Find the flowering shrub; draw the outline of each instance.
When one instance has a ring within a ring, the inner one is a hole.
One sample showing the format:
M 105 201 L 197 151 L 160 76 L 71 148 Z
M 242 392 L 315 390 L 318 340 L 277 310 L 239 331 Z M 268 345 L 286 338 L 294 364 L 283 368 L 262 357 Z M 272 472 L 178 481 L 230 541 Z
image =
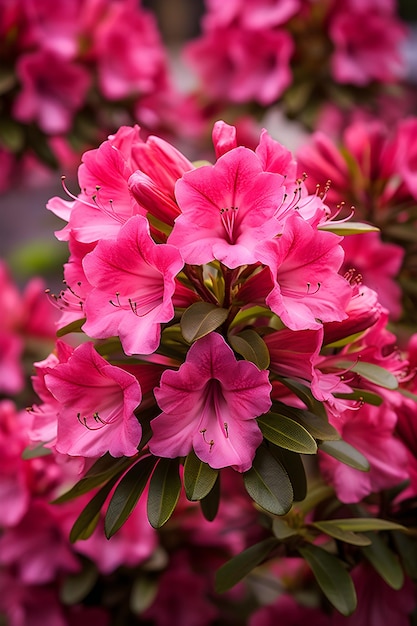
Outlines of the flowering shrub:
M 326 102 L 357 103 L 366 94 L 365 100 L 374 96 L 380 86 L 399 81 L 404 76 L 405 68 L 402 49 L 406 33 L 405 24 L 398 18 L 395 0 L 382 1 L 292 0 L 269 1 L 241 0 L 225 3 L 218 0 L 206 0 L 206 11 L 201 21 L 201 34 L 185 46 L 183 58 L 199 79 L 198 92 L 203 101 L 209 101 L 218 112 L 230 105 L 250 105 L 251 112 L 269 107 L 277 102 L 282 102 L 286 112 L 311 125 L 318 105 Z
M 49 623 L 64 624 L 100 606 L 102 623 L 116 623 L 122 612 L 161 626 L 175 622 L 187 624 L 273 624 L 278 613 L 293 621 L 308 617 L 319 624 L 338 624 L 350 619 L 358 603 L 358 615 L 376 615 L 370 626 L 381 626 L 379 590 L 387 588 L 392 619 L 406 619 L 415 606 L 416 561 L 408 556 L 415 546 L 416 449 L 414 439 L 417 391 L 415 335 L 400 352 L 388 327 L 388 312 L 352 268 L 344 272 L 343 233 L 373 234 L 373 225 L 337 221 L 326 203 L 325 189 L 309 193 L 292 153 L 262 130 L 256 150 L 237 145 L 235 128 L 218 121 L 213 130 L 216 163 L 193 163 L 167 142 L 153 135 L 143 141 L 137 127 L 123 126 L 96 149 L 85 153 L 79 171 L 80 193 L 69 200 L 53 197 L 47 207 L 67 222 L 56 236 L 70 246 L 63 291 L 48 296 L 59 307 L 58 338 L 54 352 L 35 363 L 33 386 L 38 398 L 24 418 L 8 405 L 8 432 L 21 432 L 4 484 L 20 486 L 14 512 L 3 520 L 3 587 L 11 601 L 0 606 L 13 626 L 21 624 L 36 600 L 35 586 L 51 597 Z M 55 468 L 54 482 L 31 481 L 29 469 L 21 475 L 24 440 L 33 442 L 23 452 L 30 468 Z M 48 537 L 54 527 L 54 559 L 42 564 Z M 298 589 L 314 595 L 314 607 L 296 603 Z M 30 527 L 35 535 L 25 556 L 19 548 Z M 368 581 L 377 592 L 368 598 L 362 593 Z M 263 584 L 273 590 L 266 595 L 259 591 Z
M 98 143 L 122 124 L 139 120 L 142 127 L 171 134 L 181 121 L 182 98 L 172 84 L 165 50 L 153 15 L 134 0 L 72 0 L 64 3 L 45 0 L 34 2 L 27 0 L 1 0 L 0 5 L 0 45 L 2 120 L 0 126 L 0 158 L 4 166 L 0 175 L 0 189 L 7 188 L 17 158 L 26 163 L 31 156 L 50 167 L 78 162 L 80 151 Z

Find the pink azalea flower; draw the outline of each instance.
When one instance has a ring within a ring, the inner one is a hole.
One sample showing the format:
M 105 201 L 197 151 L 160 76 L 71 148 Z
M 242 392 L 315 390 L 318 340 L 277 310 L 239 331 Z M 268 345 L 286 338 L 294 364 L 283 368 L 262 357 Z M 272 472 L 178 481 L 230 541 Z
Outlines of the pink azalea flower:
M 177 219 L 168 241 L 179 248 L 186 263 L 201 264 L 217 259 L 223 262 L 227 267 L 232 268 L 259 261 L 253 250 L 256 243 L 272 238 L 280 228 L 275 216 L 283 200 L 284 189 L 282 185 L 282 177 L 264 171 L 258 157 L 249 149 L 241 147 L 226 152 L 213 166 L 204 166 L 185 174 L 176 184 L 176 197 L 182 213 Z
M 383 242 L 378 232 L 372 232 L 345 237 L 342 243 L 345 254 L 345 258 L 342 270 L 348 271 L 352 267 L 363 277 L 363 282 L 370 288 L 376 291 L 380 304 L 389 310 L 392 319 L 398 319 L 401 313 L 401 303 L 402 291 L 396 280 L 404 258 L 404 249 L 396 244 Z
M 119 335 L 123 348 L 127 354 L 150 354 L 156 350 L 160 342 L 161 323 L 170 321 L 174 314 L 172 299 L 175 289 L 175 276 L 183 268 L 183 260 L 178 250 L 170 245 L 154 243 L 149 233 L 149 225 L 145 217 L 137 216 L 130 219 L 121 230 L 116 241 L 100 241 L 94 251 L 85 257 L 83 265 L 89 282 L 94 286 L 85 303 L 86 322 L 82 328 L 92 337 L 103 338 Z
M 22 365 L 22 357 L 24 345 L 22 339 L 16 335 L 12 334 L 10 331 L 6 332 L 0 329 L 0 392 L 13 395 L 21 391 L 24 385 L 24 375 Z
M 91 343 L 86 343 L 76 348 L 67 362 L 56 365 L 45 376 L 45 384 L 61 406 L 58 418 L 58 428 L 56 446 L 58 452 L 74 456 L 99 457 L 108 452 L 114 457 L 135 455 L 141 436 L 141 427 L 134 413 L 142 398 L 140 386 L 135 377 L 118 367 L 111 365 L 97 353 Z
M 193 448 L 200 459 L 214 468 L 231 466 L 241 472 L 248 470 L 251 466 L 254 455 L 262 440 L 262 435 L 255 418 L 267 411 L 271 405 L 270 394 L 271 388 L 266 371 L 259 371 L 255 365 L 246 361 L 237 361 L 231 349 L 219 333 L 211 333 L 192 344 L 186 359 L 177 372 L 168 370 L 162 374 L 160 386 L 154 391 L 158 404 L 163 412 L 151 422 L 153 434 L 149 444 L 152 454 L 170 458 L 187 455 Z
M 393 435 L 397 419 L 395 412 L 385 404 L 378 407 L 365 404 L 356 410 L 347 410 L 341 415 L 336 418 L 329 417 L 332 425 L 338 430 L 345 441 L 353 446 L 365 456 L 369 462 L 371 469 L 367 472 L 363 472 L 348 466 L 323 453 L 319 454 L 320 468 L 326 481 L 333 486 L 339 499 L 343 502 L 349 503 L 358 502 L 369 494 L 393 487 L 408 478 L 406 447 Z
M 232 0 L 226 3 L 221 0 L 207 0 L 206 4 L 208 11 L 204 18 L 204 27 L 209 30 L 221 26 L 225 26 L 237 21 L 249 29 L 255 29 L 276 26 L 284 23 L 296 13 L 300 6 L 299 0 L 286 0 L 279 2 L 268 0 Z
M 185 48 L 185 60 L 198 74 L 210 96 L 219 101 L 244 102 L 249 100 L 255 101 L 264 106 L 269 105 L 279 98 L 290 83 L 292 78 L 289 64 L 293 51 L 293 43 L 291 37 L 286 31 L 269 29 L 253 30 L 231 26 L 206 32 L 201 38 L 191 42 Z
M 347 281 L 337 274 L 343 259 L 343 251 L 339 244 L 342 239 L 330 233 L 319 231 L 313 228 L 298 215 L 288 217 L 281 237 L 272 241 L 267 241 L 257 248 L 256 252 L 260 261 L 268 266 L 274 285 L 265 302 L 282 320 L 285 325 L 292 330 L 319 329 L 323 321 L 340 321 L 346 318 L 345 308 L 351 297 L 351 290 Z
M 26 122 L 36 121 L 44 132 L 48 134 L 56 134 L 65 133 L 70 130 L 75 112 L 80 109 L 84 102 L 86 93 L 90 84 L 90 76 L 86 69 L 48 50 L 38 50 L 22 55 L 17 65 L 17 72 L 22 85 L 22 90 L 17 96 L 14 106 L 14 114 L 19 121 Z
M 336 82 L 349 83 L 360 86 L 366 85 L 375 80 L 382 82 L 390 82 L 400 77 L 404 70 L 404 61 L 400 52 L 400 45 L 404 40 L 406 32 L 404 27 L 391 15 L 365 8 L 357 12 L 348 11 L 341 11 L 332 19 L 329 29 L 330 37 L 335 48 L 332 59 L 332 72 Z
M 265 336 L 264 340 L 268 348 L 270 355 L 270 369 L 278 375 L 296 380 L 304 384 L 311 382 L 314 376 L 314 362 L 321 349 L 323 334 L 322 329 L 318 330 L 301 330 L 296 332 L 288 329 L 282 329 Z

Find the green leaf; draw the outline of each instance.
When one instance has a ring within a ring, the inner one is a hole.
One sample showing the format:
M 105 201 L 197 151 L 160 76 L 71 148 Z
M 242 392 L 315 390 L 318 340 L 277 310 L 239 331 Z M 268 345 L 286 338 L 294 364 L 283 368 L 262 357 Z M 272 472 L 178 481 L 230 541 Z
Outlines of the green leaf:
M 260 446 L 257 451 L 254 459 L 252 468 L 243 474 L 245 487 L 248 493 L 255 502 L 267 511 L 276 515 L 283 515 L 287 513 L 291 507 L 293 500 L 293 491 L 291 483 L 287 473 L 283 466 L 268 449 L 266 446 Z
M 392 533 L 394 540 L 394 542 L 405 570 L 409 577 L 417 581 L 417 543 L 414 537 L 410 537 L 402 532 L 395 531 Z
M 289 378 L 279 377 L 279 380 L 299 398 L 306 406 L 310 411 L 318 416 L 321 416 L 327 420 L 327 414 L 325 409 L 322 403 L 316 400 L 312 394 L 310 389 L 306 386 L 299 382 Z
M 398 382 L 395 376 L 387 370 L 377 365 L 370 363 L 358 361 L 352 365 L 352 362 L 346 361 L 340 361 L 337 366 L 343 369 L 348 369 L 362 376 L 367 380 L 380 386 L 394 391 L 398 386 Z
M 186 495 L 190 501 L 197 501 L 203 499 L 213 488 L 218 476 L 218 470 L 212 469 L 208 464 L 201 461 L 193 451 L 186 458 L 184 466 L 184 474 L 183 478 Z
M 215 484 L 211 491 L 202 499 L 200 501 L 201 510 L 205 518 L 209 521 L 213 521 L 217 514 L 220 502 L 220 474 L 218 474 Z
M 405 527 L 397 523 L 378 518 L 368 518 L 362 517 L 360 518 L 344 518 L 332 520 L 340 529 L 355 532 L 360 532 L 384 530 L 399 530 L 406 531 Z
M 307 492 L 307 481 L 305 469 L 302 460 L 301 456 L 297 453 L 270 444 L 269 449 L 271 452 L 284 467 L 289 477 L 292 487 L 294 500 L 299 502 L 305 499 Z
M 342 439 L 338 441 L 326 441 L 319 444 L 319 449 L 347 465 L 361 471 L 369 471 L 370 468 L 369 463 L 364 455 Z
M 145 488 L 156 462 L 156 457 L 149 456 L 137 462 L 132 468 L 130 468 L 120 481 L 115 490 L 109 503 L 105 518 L 105 534 L 108 539 L 116 533 L 120 529 L 135 507 Z
M 317 451 L 317 445 L 314 439 L 305 428 L 293 420 L 283 415 L 271 412 L 259 417 L 257 421 L 265 438 L 272 443 L 285 449 L 304 454 L 315 454 Z
M 132 587 L 130 598 L 129 606 L 132 612 L 136 615 L 140 615 L 152 604 L 156 597 L 158 590 L 158 581 L 156 577 L 152 577 L 148 574 L 144 574 L 135 578 Z
M 318 226 L 318 230 L 333 232 L 334 233 L 341 236 L 345 236 L 365 233 L 379 231 L 380 229 L 376 226 L 364 223 L 356 222 L 349 222 L 337 223 L 332 221 L 325 223 Z
M 82 570 L 74 574 L 67 574 L 59 588 L 59 596 L 62 603 L 66 605 L 72 605 L 80 603 L 91 591 L 95 585 L 98 579 L 98 572 L 96 566 L 90 561 L 84 558 Z
M 165 524 L 173 513 L 179 498 L 181 487 L 181 482 L 178 469 L 178 459 L 164 459 L 160 459 L 153 473 L 149 486 L 147 505 L 148 518 L 151 525 L 155 528 L 159 528 Z
M 265 560 L 274 548 L 280 544 L 276 538 L 270 537 L 250 547 L 234 557 L 226 563 L 216 572 L 215 585 L 215 592 L 222 593 L 230 589 L 239 582 L 255 568 Z
M 297 528 L 293 528 L 289 526 L 286 520 L 277 517 L 273 519 L 272 530 L 276 538 L 281 541 L 285 541 L 285 540 L 302 534 L 302 529 Z
M 78 497 L 101 485 L 114 477 L 120 477 L 129 466 L 133 463 L 135 459 L 122 457 L 117 459 L 112 457 L 110 454 L 108 454 L 98 459 L 82 479 L 69 490 L 53 501 L 54 504 L 63 503 Z
M 251 329 L 247 329 L 236 335 L 230 334 L 228 338 L 230 344 L 234 350 L 248 361 L 252 362 L 261 370 L 268 369 L 270 362 L 270 357 L 268 349 L 265 343 L 256 331 Z
M 37 443 L 39 444 L 30 445 L 23 450 L 22 457 L 23 460 L 28 460 L 41 457 L 50 455 L 53 451 L 49 448 L 46 448 L 44 443 Z
M 206 335 L 215 330 L 226 321 L 228 314 L 228 310 L 206 302 L 196 302 L 186 309 L 182 315 L 180 324 L 182 333 L 185 340 L 190 343 Z
M 375 393 L 365 390 L 360 389 L 356 389 L 351 393 L 336 393 L 333 395 L 337 398 L 346 399 L 361 402 L 365 402 L 366 404 L 370 404 L 374 406 L 380 406 L 383 402 L 383 398 L 379 395 Z
M 382 537 L 372 531 L 367 534 L 373 543 L 369 546 L 363 547 L 361 549 L 367 559 L 378 573 L 389 586 L 396 590 L 400 589 L 404 582 L 404 573 L 397 556 L 386 544 Z
M 342 615 L 347 616 L 352 614 L 356 607 L 357 602 L 355 589 L 351 578 L 344 565 L 339 559 L 320 547 L 312 544 L 306 544 L 305 546 L 297 548 L 301 555 L 307 562 L 311 568 L 315 576 L 317 583 L 329 601 Z
M 320 521 L 312 523 L 309 525 L 328 535 L 336 539 L 352 545 L 363 546 L 371 545 L 371 541 L 365 535 L 357 534 L 351 531 L 341 529 L 336 520 L 327 521 Z
M 114 477 L 109 482 L 101 488 L 83 510 L 75 522 L 70 532 L 70 540 L 72 544 L 81 539 L 88 539 L 94 531 L 100 518 L 100 512 L 111 490 L 118 480 L 118 477 Z
M 86 320 L 84 317 L 83 319 L 77 320 L 76 320 L 65 326 L 59 329 L 58 329 L 56 333 L 57 337 L 61 337 L 74 332 L 82 332 L 82 327 Z
M 310 411 L 288 406 L 274 401 L 273 406 L 274 411 L 287 416 L 301 424 L 310 434 L 314 438 L 322 441 L 329 440 L 340 440 L 340 435 L 336 429 L 330 424 L 326 415 L 319 415 Z

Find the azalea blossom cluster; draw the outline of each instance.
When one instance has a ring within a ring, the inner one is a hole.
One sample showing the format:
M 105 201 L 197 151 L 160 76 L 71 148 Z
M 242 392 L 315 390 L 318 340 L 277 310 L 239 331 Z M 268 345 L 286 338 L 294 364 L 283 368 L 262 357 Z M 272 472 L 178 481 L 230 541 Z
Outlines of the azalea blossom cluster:
M 283 103 L 286 112 L 310 124 L 316 105 L 331 101 L 343 103 L 357 99 L 363 93 L 373 93 L 376 86 L 400 81 L 405 75 L 405 62 L 402 49 L 406 35 L 405 25 L 398 16 L 395 0 L 349 0 L 342 2 L 335 0 L 260 0 L 236 0 L 226 3 L 216 0 L 205 0 L 206 11 L 201 20 L 201 34 L 185 46 L 183 58 L 199 79 L 199 96 L 214 104 L 218 111 L 230 104 L 251 105 L 252 109 L 269 107 L 279 101 Z
M 7 188 L 17 159 L 29 166 L 32 161 L 63 168 L 79 160 L 79 154 L 89 146 L 96 145 L 121 124 L 139 120 L 142 126 L 163 133 L 172 132 L 181 119 L 182 98 L 172 84 L 167 58 L 154 15 L 135 0 L 71 0 L 65 3 L 48 0 L 1 0 L 0 5 L 0 45 L 2 116 L 0 135 L 0 156 L 1 162 L 0 189 Z
M 417 129 L 417 118 L 409 116 L 390 126 L 383 121 L 372 119 L 366 113 L 358 111 L 352 121 L 345 126 L 339 137 L 333 139 L 321 130 L 316 131 L 297 152 L 299 171 L 309 171 L 306 187 L 312 192 L 326 174 L 331 180 L 326 199 L 331 206 L 339 206 L 342 215 L 348 215 L 352 209 L 357 217 L 377 226 L 381 232 L 367 233 L 361 238 L 356 235 L 346 238 L 342 243 L 345 253 L 344 268 L 353 267 L 364 277 L 364 282 L 378 292 L 379 300 L 390 312 L 391 319 L 406 325 L 408 334 L 415 332 L 415 308 L 417 304 L 415 285 L 417 277 L 417 240 L 415 234 L 417 215 L 417 174 L 415 158 Z
M 223 620 L 247 600 L 252 626 L 275 624 L 276 615 L 307 617 L 334 626 L 381 609 L 381 589 L 393 615 L 405 625 L 415 605 L 415 565 L 407 556 L 415 547 L 415 499 L 417 486 L 416 407 L 416 336 L 400 350 L 388 327 L 389 313 L 354 268 L 344 268 L 344 238 L 372 234 L 373 226 L 341 220 L 329 207 L 327 184 L 311 193 L 293 155 L 263 129 L 255 150 L 237 144 L 235 128 L 221 121 L 213 127 L 214 163 L 190 161 L 167 141 L 152 135 L 143 140 L 138 126 L 123 126 L 96 149 L 84 153 L 78 173 L 80 192 L 68 200 L 52 197 L 47 207 L 67 223 L 55 235 L 69 247 L 62 291 L 47 295 L 60 312 L 55 350 L 34 364 L 33 387 L 38 397 L 25 415 L 5 404 L 5 451 L 18 432 L 22 435 L 5 472 L 7 488 L 21 502 L 8 510 L 12 519 L 4 520 L 4 587 L 12 601 L 1 609 L 8 615 L 22 615 L 36 599 L 36 581 L 44 581 L 48 591 L 67 599 L 58 625 L 88 611 L 120 574 L 122 605 L 158 626 L 172 623 L 173 597 L 185 623 L 205 626 Z M 59 530 L 59 546 L 43 580 L 43 546 L 52 541 L 48 529 Z M 40 530 L 29 553 L 18 552 L 34 519 L 39 519 Z M 316 609 L 296 604 L 297 589 L 315 594 Z M 267 596 L 259 592 L 259 579 L 276 590 Z M 33 470 L 50 477 L 40 482 L 31 478 Z M 19 626 L 24 618 L 10 618 L 12 626 Z M 372 585 L 376 596 L 363 592 Z M 325 596 L 328 609 L 318 606 Z

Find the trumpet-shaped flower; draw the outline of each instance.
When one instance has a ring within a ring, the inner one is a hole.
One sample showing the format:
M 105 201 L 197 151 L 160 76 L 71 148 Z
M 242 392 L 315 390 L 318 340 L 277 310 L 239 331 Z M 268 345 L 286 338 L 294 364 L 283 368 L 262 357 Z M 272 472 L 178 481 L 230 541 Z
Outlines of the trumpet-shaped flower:
M 177 371 L 167 370 L 162 374 L 160 386 L 154 392 L 162 413 L 151 422 L 153 434 L 149 444 L 152 454 L 170 458 L 187 455 L 193 448 L 199 458 L 215 469 L 230 466 L 243 473 L 250 468 L 257 448 L 262 440 L 262 435 L 255 418 L 267 411 L 271 405 L 270 395 L 271 389 L 267 371 L 260 371 L 253 363 L 246 361 L 237 361 L 231 349 L 219 333 L 211 333 L 195 342 L 191 347 L 186 360 Z
M 87 297 L 85 304 L 86 322 L 83 327 L 86 333 L 95 338 L 105 338 L 118 335 L 127 354 L 150 354 L 158 348 L 160 337 L 160 324 L 171 320 L 174 314 L 172 299 L 175 289 L 175 276 L 183 268 L 183 260 L 178 250 L 172 246 L 164 244 L 156 245 L 150 236 L 148 223 L 145 217 L 135 216 L 129 220 L 121 230 L 116 241 L 102 240 L 84 260 L 84 269 L 88 280 L 94 287 Z
M 56 445 L 56 451 L 73 456 L 98 457 L 108 452 L 114 457 L 135 455 L 141 436 L 141 427 L 134 413 L 142 398 L 141 388 L 135 377 L 118 367 L 111 365 L 95 351 L 92 343 L 86 343 L 76 348 L 67 362 L 56 365 L 45 376 L 45 385 L 60 404 Z
M 178 246 L 187 264 L 202 264 L 218 259 L 231 269 L 240 265 L 253 263 L 259 260 L 253 251 L 256 244 L 274 236 L 279 231 L 279 223 L 276 218 L 276 214 L 282 204 L 284 195 L 283 176 L 264 171 L 260 160 L 253 151 L 243 147 L 238 147 L 227 152 L 219 158 L 214 166 L 207 165 L 186 173 L 176 184 L 176 197 L 182 213 L 176 220 L 168 242 Z

